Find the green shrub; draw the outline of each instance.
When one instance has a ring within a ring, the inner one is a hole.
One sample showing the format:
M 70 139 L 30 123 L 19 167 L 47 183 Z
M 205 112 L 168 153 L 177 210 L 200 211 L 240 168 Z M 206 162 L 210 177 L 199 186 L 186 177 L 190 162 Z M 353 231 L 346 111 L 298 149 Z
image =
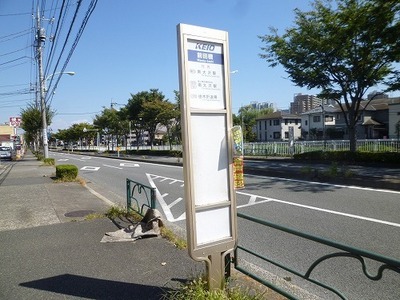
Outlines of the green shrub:
M 126 154 L 131 155 L 150 156 L 165 156 L 178 157 L 182 157 L 182 151 L 176 150 L 157 150 L 145 149 L 141 149 L 137 150 L 134 149 L 126 151 Z
M 78 174 L 78 168 L 74 165 L 69 165 L 65 164 L 67 165 L 60 165 L 56 166 L 56 177 L 62 180 L 67 181 L 74 181 L 76 178 Z
M 316 161 L 335 162 L 358 163 L 364 163 L 368 164 L 373 163 L 381 163 L 394 164 L 398 165 L 400 162 L 400 153 L 392 152 L 366 152 L 358 151 L 354 152 L 346 151 L 313 151 L 294 155 L 294 160 Z
M 54 158 L 44 158 L 43 161 L 45 165 L 51 165 L 51 166 L 55 165 L 55 161 Z

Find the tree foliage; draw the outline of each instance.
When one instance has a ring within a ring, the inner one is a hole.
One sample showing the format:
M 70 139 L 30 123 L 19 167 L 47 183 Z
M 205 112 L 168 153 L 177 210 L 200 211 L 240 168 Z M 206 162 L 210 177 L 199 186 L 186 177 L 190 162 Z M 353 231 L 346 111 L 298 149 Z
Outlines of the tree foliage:
M 40 133 L 42 129 L 42 124 L 41 110 L 32 103 L 27 105 L 27 107 L 21 110 L 21 118 L 22 120 L 21 127 L 25 132 L 25 138 L 28 143 L 35 142 L 35 151 L 36 149 L 36 144 L 39 139 Z M 55 115 L 55 111 L 48 109 L 46 110 L 47 124 L 50 125 L 54 116 Z
M 395 63 L 400 61 L 400 47 L 398 35 L 400 28 L 399 18 L 400 4 L 398 0 L 339 0 L 335 2 L 326 0 L 318 0 L 313 3 L 313 11 L 305 12 L 295 9 L 295 25 L 279 36 L 276 29 L 271 28 L 271 33 L 260 37 L 265 45 L 262 49 L 263 53 L 259 55 L 268 62 L 271 67 L 282 65 L 293 82 L 299 86 L 311 89 L 316 88 L 321 90 L 320 97 L 335 100 L 339 105 L 344 115 L 349 134 L 351 150 L 356 151 L 356 126 L 361 113 L 360 104 L 368 89 L 379 84 L 385 84 L 389 91 L 399 87 L 400 72 L 395 67 Z
M 178 116 L 178 112 L 175 106 L 166 99 L 162 92 L 157 89 L 152 89 L 149 91 L 144 91 L 131 96 L 126 107 L 128 117 L 132 125 L 132 130 L 136 131 L 136 136 L 139 136 L 145 129 L 148 133 L 151 147 L 153 144 L 158 126 L 162 125 L 166 127 L 168 132 L 173 125 L 172 121 Z
M 256 131 L 254 128 L 256 125 L 256 119 L 261 116 L 266 115 L 273 112 L 273 108 L 257 109 L 249 105 L 240 108 L 238 112 L 238 116 L 234 115 L 233 120 L 234 125 L 241 125 L 242 127 L 244 141 L 249 142 L 253 142 L 257 141 Z

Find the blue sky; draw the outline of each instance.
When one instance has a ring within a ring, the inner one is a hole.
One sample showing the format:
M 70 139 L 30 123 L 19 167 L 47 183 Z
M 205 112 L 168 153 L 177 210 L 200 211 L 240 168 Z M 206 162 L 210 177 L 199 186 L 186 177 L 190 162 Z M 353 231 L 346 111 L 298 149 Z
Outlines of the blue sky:
M 233 112 L 253 101 L 274 103 L 278 109 L 287 109 L 295 93 L 312 94 L 317 93 L 293 85 L 282 68 L 270 68 L 267 63 L 258 56 L 262 44 L 258 36 L 268 33 L 271 26 L 278 28 L 281 33 L 293 24 L 294 16 L 293 10 L 297 7 L 303 10 L 309 10 L 309 1 L 289 0 L 276 1 L 258 0 L 150 0 L 143 1 L 122 0 L 99 0 L 82 36 L 67 66 L 66 71 L 75 71 L 75 76 L 63 76 L 50 105 L 57 113 L 49 127 L 56 131 L 70 126 L 74 123 L 85 122 L 91 123 L 96 113 L 100 113 L 104 107 L 110 107 L 111 102 L 117 103 L 115 108 L 126 104 L 131 94 L 156 88 L 160 90 L 170 101 L 174 101 L 174 89 L 179 91 L 176 25 L 183 23 L 223 30 L 229 32 L 230 65 L 232 70 L 238 70 L 231 78 Z M 0 0 L 0 124 L 8 121 L 9 117 L 19 115 L 21 108 L 35 99 L 33 94 L 3 95 L 7 93 L 29 88 L 30 84 L 36 81 L 36 65 L 31 63 L 34 55 L 32 49 L 32 33 L 16 38 L 14 34 L 31 28 L 33 23 L 31 14 L 33 1 L 23 0 Z M 48 8 L 57 1 L 45 1 Z M 46 41 L 46 51 L 51 47 L 51 43 Z M 26 49 L 12 54 L 6 54 L 24 48 Z M 85 9 L 90 1 L 84 0 Z M 11 63 L 7 62 L 26 56 Z M 71 11 L 76 6 L 70 5 Z M 46 20 L 41 25 L 47 26 Z

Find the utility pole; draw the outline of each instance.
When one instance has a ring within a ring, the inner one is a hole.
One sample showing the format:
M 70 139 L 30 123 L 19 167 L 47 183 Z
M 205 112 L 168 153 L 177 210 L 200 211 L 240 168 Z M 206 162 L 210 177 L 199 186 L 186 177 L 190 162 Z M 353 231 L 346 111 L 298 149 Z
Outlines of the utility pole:
M 44 154 L 44 159 L 49 157 L 48 149 L 47 126 L 46 106 L 45 101 L 45 82 L 43 74 L 42 49 L 42 44 L 46 38 L 44 28 L 41 28 L 41 25 L 39 11 L 39 6 L 37 6 L 37 35 L 36 39 L 38 68 L 39 76 L 39 83 L 40 103 L 41 107 L 42 127 L 42 135 Z

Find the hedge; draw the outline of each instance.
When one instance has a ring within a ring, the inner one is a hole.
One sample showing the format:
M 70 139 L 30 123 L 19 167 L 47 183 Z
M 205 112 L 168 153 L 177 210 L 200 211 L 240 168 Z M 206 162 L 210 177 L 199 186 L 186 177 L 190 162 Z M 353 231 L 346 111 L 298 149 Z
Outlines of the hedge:
M 74 165 L 70 165 L 64 164 L 66 165 L 57 165 L 56 168 L 56 177 L 60 179 L 68 181 L 72 181 L 75 180 L 78 174 L 78 168 Z

